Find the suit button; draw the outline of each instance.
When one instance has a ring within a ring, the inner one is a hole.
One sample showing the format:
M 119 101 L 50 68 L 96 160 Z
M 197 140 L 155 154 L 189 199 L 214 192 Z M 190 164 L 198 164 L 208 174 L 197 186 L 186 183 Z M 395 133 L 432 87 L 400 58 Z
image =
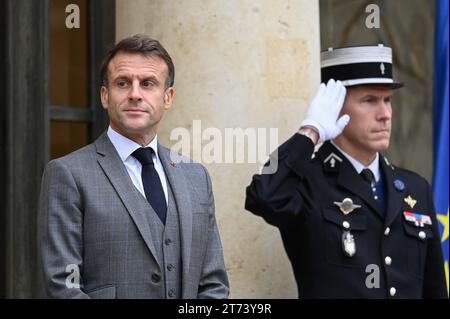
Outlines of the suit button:
M 396 292 L 396 288 L 395 287 L 391 287 L 389 293 L 390 291 L 390 296 L 393 296 L 391 297 L 395 296 Z
M 172 271 L 175 267 L 173 264 L 169 264 L 167 267 L 168 272 L 169 271 Z
M 344 221 L 342 224 L 345 229 L 349 229 L 350 227 L 350 223 L 348 221 Z
M 171 239 L 167 238 L 166 240 L 165 238 L 165 245 L 170 245 L 172 243 Z
M 160 281 L 160 276 L 158 274 L 154 273 L 151 278 L 152 282 L 157 283 Z
M 418 235 L 419 235 L 419 238 L 423 240 L 426 239 L 426 233 L 424 231 L 420 231 Z
M 388 226 L 385 230 L 384 235 L 387 236 L 388 236 L 390 232 L 390 228 Z
M 391 257 L 387 256 L 385 258 L 385 263 L 388 267 L 389 266 L 392 264 L 392 260 Z
M 175 293 L 173 289 L 170 289 L 168 293 L 169 298 L 170 297 L 174 297 L 175 295 Z

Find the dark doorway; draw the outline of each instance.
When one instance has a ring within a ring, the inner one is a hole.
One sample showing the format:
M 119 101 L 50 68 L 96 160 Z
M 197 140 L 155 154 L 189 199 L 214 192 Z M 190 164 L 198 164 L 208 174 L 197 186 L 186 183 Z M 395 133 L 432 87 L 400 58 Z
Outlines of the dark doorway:
M 100 105 L 98 69 L 103 56 L 109 47 L 113 45 L 115 37 L 115 0 L 110 0 L 5 0 L 0 3 L 0 128 L 0 297 L 13 298 L 32 298 L 43 297 L 37 253 L 37 208 L 42 172 L 49 159 L 64 155 L 94 140 L 107 126 L 107 118 Z M 65 24 L 67 4 L 77 4 L 80 10 L 80 28 L 68 29 Z

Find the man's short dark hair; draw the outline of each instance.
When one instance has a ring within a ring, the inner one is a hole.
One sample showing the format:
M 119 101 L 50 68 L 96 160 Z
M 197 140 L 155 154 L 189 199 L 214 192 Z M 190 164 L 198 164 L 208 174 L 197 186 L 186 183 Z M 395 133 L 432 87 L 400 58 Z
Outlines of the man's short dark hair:
M 159 41 L 152 39 L 144 35 L 135 35 L 131 37 L 125 38 L 115 45 L 107 54 L 101 65 L 100 72 L 100 79 L 103 86 L 108 86 L 108 74 L 107 74 L 109 62 L 120 52 L 135 54 L 141 54 L 145 56 L 156 56 L 162 59 L 166 64 L 168 68 L 168 73 L 165 84 L 165 88 L 173 86 L 175 74 L 174 65 L 170 56 L 163 46 L 161 45 Z

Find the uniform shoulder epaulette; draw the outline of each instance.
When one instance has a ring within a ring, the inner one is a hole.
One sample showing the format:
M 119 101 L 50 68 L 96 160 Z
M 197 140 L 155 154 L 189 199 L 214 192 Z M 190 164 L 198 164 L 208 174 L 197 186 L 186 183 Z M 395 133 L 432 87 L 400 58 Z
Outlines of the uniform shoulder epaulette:
M 417 173 L 411 170 L 399 167 L 396 167 L 396 170 L 407 176 L 412 177 L 418 178 L 426 181 L 426 179 L 424 177 Z

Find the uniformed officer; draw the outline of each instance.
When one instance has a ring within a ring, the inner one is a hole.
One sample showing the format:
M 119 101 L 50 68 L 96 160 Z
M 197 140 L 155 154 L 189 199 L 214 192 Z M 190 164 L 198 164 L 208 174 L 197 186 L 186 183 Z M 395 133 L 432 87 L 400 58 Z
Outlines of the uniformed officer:
M 247 188 L 245 208 L 279 228 L 287 254 L 292 264 L 298 287 L 299 297 L 312 298 L 447 298 L 440 240 L 430 186 L 425 179 L 410 171 L 393 166 L 380 152 L 388 149 L 391 130 L 392 111 L 391 100 L 393 90 L 403 86 L 392 79 L 392 50 L 388 47 L 379 45 L 330 49 L 321 54 L 322 82 L 297 133 L 279 147 L 269 160 L 278 162 L 278 170 L 273 174 L 256 174 Z M 315 144 L 325 142 L 313 155 Z

